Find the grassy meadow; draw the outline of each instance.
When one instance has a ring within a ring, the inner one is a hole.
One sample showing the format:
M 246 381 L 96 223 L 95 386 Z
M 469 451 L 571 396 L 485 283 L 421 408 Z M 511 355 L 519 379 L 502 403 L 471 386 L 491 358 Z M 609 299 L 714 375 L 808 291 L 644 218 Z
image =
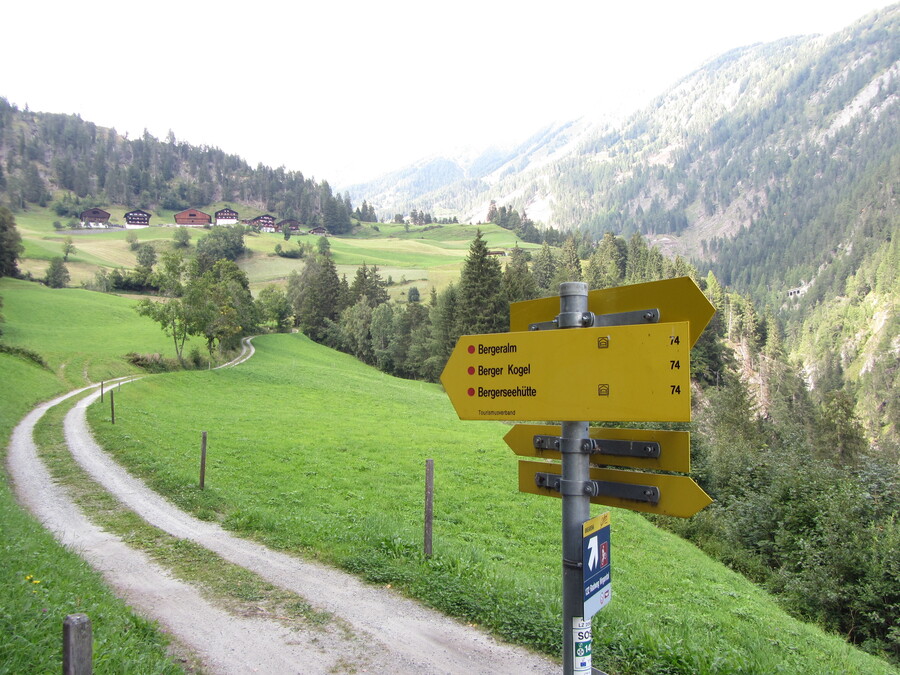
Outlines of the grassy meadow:
M 174 673 L 182 671 L 167 658 L 165 640 L 150 623 L 136 615 L 106 587 L 101 578 L 77 554 L 59 545 L 50 533 L 16 503 L 4 472 L 0 484 L 0 643 L 0 673 L 60 672 L 62 663 L 61 638 L 64 616 L 84 611 L 92 620 L 95 672 L 121 673 L 132 672 Z M 6 323 L 1 324 L 4 344 L 27 348 L 43 357 L 48 367 L 17 355 L 0 352 L 0 455 L 4 460 L 11 430 L 37 404 L 85 383 L 86 377 L 94 380 L 137 371 L 120 357 L 125 350 L 156 351 L 164 349 L 165 338 L 154 324 L 137 316 L 123 299 L 72 289 L 53 291 L 35 284 L 0 278 Z
M 93 405 L 88 416 L 102 444 L 155 488 L 191 512 L 275 547 L 326 561 L 363 576 L 372 583 L 389 585 L 453 615 L 491 628 L 504 637 L 552 654 L 560 650 L 560 501 L 517 493 L 516 458 L 501 440 L 508 426 L 495 422 L 460 422 L 439 385 L 397 380 L 297 335 L 273 335 L 256 338 L 257 356 L 235 369 L 166 374 L 124 386 L 117 397 L 116 425 L 110 425 L 106 406 Z M 896 673 L 887 664 L 786 615 L 769 595 L 674 535 L 660 530 L 635 513 L 613 510 L 613 602 L 594 619 L 594 664 L 610 673 Z M 424 465 L 427 457 L 435 460 L 435 555 L 428 561 L 421 555 Z M 200 433 L 209 432 L 206 491 L 197 488 Z
M 88 416 L 102 444 L 151 485 L 189 511 L 276 547 L 326 561 L 378 584 L 389 585 L 453 615 L 486 626 L 509 639 L 555 655 L 560 650 L 560 501 L 517 492 L 516 457 L 501 440 L 508 427 L 500 422 L 459 422 L 440 386 L 395 379 L 295 334 L 257 337 L 257 356 L 235 369 L 183 372 L 147 377 L 116 392 L 116 426 L 109 425 L 108 406 L 92 405 Z M 890 665 L 785 614 L 769 595 L 682 540 L 628 511 L 613 510 L 613 601 L 594 618 L 594 665 L 610 673 L 898 673 Z M 110 654 L 123 645 L 105 672 L 169 672 L 160 638 L 147 623 L 132 616 L 79 558 L 61 547 L 15 504 L 5 479 L 0 482 L 0 570 L 5 581 L 0 590 L 0 673 L 57 671 L 60 624 L 67 612 L 88 611 L 98 640 Z M 26 358 L 0 352 L 0 377 L 7 385 L 0 394 L 0 439 L 4 448 L 14 424 L 38 402 L 89 382 L 137 372 L 122 356 L 129 351 L 175 356 L 171 343 L 155 323 L 134 313 L 130 299 L 75 289 L 53 290 L 21 281 L 1 279 L 3 343 L 35 351 L 49 364 L 45 368 Z M 357 264 L 378 264 L 382 274 L 418 287 L 422 293 L 456 278 L 476 227 L 410 228 L 382 224 L 353 237 L 328 239 L 342 270 L 351 278 Z M 72 234 L 78 249 L 71 262 L 91 276 L 98 266 L 134 265 L 123 231 Z M 255 288 L 284 279 L 300 262 L 270 255 L 283 236 L 265 233 L 245 238 L 253 253 L 240 262 Z M 70 233 L 53 231 L 54 215 L 31 212 L 15 215 L 29 251 L 50 253 Z M 435 459 L 435 556 L 426 561 L 421 552 L 425 461 Z M 210 433 L 205 491 L 197 489 L 200 432 Z M 491 248 L 512 248 L 515 236 L 492 225 L 482 227 Z M 170 244 L 172 228 L 150 228 L 134 232 L 160 249 Z M 137 639 L 120 643 L 113 637 L 124 630 Z M 44 262 L 35 256 L 22 267 Z
M 514 234 L 495 225 L 437 225 L 404 227 L 396 224 L 362 225 L 354 235 L 329 238 L 338 272 L 352 280 L 357 268 L 363 264 L 378 266 L 383 278 L 391 277 L 395 284 L 390 290 L 394 298 L 415 285 L 424 297 L 433 286 L 439 291 L 457 278 L 477 228 L 482 229 L 489 247 L 496 249 L 509 249 L 518 244 Z M 158 225 L 174 222 L 173 212 L 154 213 L 151 222 L 158 226 L 133 230 L 55 230 L 53 221 L 67 222 L 49 209 L 37 207 L 14 215 L 25 246 L 19 269 L 42 279 L 51 258 L 61 256 L 65 237 L 72 237 L 76 250 L 67 263 L 73 287 L 91 281 L 99 269 L 132 268 L 136 265 L 136 255 L 125 240 L 126 234 L 135 233 L 141 243 L 150 243 L 160 252 L 172 247 L 174 228 Z M 302 259 L 279 258 L 274 252 L 276 244 L 287 249 L 308 242 L 315 244 L 318 237 L 295 235 L 286 243 L 280 233 L 261 233 L 245 236 L 245 244 L 249 251 L 238 263 L 248 276 L 254 294 L 268 283 L 283 284 L 290 272 L 302 270 L 305 263 Z M 124 223 L 125 208 L 108 207 L 114 222 Z M 192 245 L 206 233 L 202 228 L 191 228 Z M 242 213 L 256 213 L 254 209 L 233 205 Z M 534 244 L 519 243 L 522 248 L 537 248 Z M 210 213 L 222 206 L 217 204 Z
M 123 357 L 129 352 L 158 353 L 174 358 L 175 352 L 171 341 L 152 320 L 140 316 L 133 310 L 134 300 L 78 289 L 50 289 L 38 284 L 5 278 L 0 280 L 0 294 L 3 298 L 2 312 L 7 321 L 2 326 L 4 343 L 38 352 L 48 364 L 49 368 L 71 388 L 137 372 Z

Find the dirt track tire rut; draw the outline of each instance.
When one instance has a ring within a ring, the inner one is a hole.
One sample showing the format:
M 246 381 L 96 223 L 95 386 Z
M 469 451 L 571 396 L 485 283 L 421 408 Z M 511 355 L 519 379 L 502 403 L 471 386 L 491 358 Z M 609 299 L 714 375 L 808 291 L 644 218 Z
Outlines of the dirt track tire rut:
M 369 585 L 348 574 L 272 550 L 181 511 L 121 468 L 94 440 L 86 422 L 86 407 L 99 396 L 99 390 L 82 398 L 67 414 L 64 423 L 65 440 L 75 460 L 101 486 L 148 522 L 175 537 L 191 540 L 282 588 L 299 595 L 317 609 L 333 613 L 343 623 L 341 631 L 293 630 L 268 619 L 235 616 L 212 604 L 190 585 L 179 581 L 140 552 L 129 548 L 121 539 L 96 527 L 75 507 L 62 488 L 55 484 L 38 456 L 32 430 L 47 410 L 90 387 L 71 393 L 37 407 L 14 429 L 8 456 L 9 471 L 18 497 L 62 543 L 78 551 L 130 605 L 162 626 L 198 656 L 206 668 L 215 673 L 343 673 L 346 666 L 363 673 L 538 674 L 559 672 L 559 666 L 539 655 L 500 642 L 483 631 L 465 625 L 384 588 Z M 252 346 L 248 342 L 240 360 L 252 357 Z

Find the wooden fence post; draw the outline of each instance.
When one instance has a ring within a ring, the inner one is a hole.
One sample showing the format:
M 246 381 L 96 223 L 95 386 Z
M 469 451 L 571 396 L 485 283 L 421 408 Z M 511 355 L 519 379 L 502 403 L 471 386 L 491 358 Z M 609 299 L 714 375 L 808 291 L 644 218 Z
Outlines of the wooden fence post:
M 63 675 L 92 675 L 92 632 L 90 618 L 85 614 L 79 613 L 66 616 L 63 625 Z
M 430 558 L 432 554 L 433 520 L 434 477 L 434 459 L 426 459 L 425 508 L 424 545 L 424 554 L 426 558 Z
M 205 466 L 206 462 L 207 440 L 207 432 L 203 430 L 201 440 L 201 451 L 200 474 L 199 485 L 200 489 L 204 489 L 205 481 Z
M 110 394 L 111 417 L 111 423 L 115 425 L 115 416 L 114 395 L 114 391 L 110 390 L 109 394 Z

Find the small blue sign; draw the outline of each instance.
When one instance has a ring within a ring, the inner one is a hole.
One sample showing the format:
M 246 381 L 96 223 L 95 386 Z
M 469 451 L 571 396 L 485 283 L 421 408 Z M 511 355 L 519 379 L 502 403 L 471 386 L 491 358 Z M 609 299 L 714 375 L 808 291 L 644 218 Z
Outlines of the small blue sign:
M 610 530 L 610 515 L 609 511 L 583 523 L 583 550 L 582 561 L 583 565 L 584 609 L 583 619 L 587 620 L 608 603 L 611 597 Z

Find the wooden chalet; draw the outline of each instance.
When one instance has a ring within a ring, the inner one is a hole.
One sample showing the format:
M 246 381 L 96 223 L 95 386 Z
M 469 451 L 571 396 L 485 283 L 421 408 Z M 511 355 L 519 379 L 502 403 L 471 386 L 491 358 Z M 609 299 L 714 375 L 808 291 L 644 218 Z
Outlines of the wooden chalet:
M 254 227 L 258 228 L 262 232 L 276 232 L 280 230 L 276 226 L 276 220 L 274 216 L 267 214 L 263 214 L 250 220 L 249 224 Z
M 293 219 L 285 219 L 276 224 L 277 231 L 284 232 L 286 228 L 291 232 L 295 232 L 299 231 L 300 225 L 300 221 Z
M 234 210 L 227 207 L 216 212 L 214 214 L 216 225 L 236 225 L 239 221 L 239 214 Z
M 109 227 L 109 221 L 111 214 L 105 210 L 96 207 L 83 211 L 80 215 L 81 225 L 88 228 L 103 227 Z
M 326 228 L 322 226 L 318 226 L 309 230 L 307 234 L 314 235 L 318 235 L 327 236 L 328 232 Z
M 189 209 L 176 214 L 174 217 L 177 225 L 186 226 L 205 226 L 211 224 L 211 216 L 201 211 L 194 209 Z
M 124 215 L 126 226 L 149 226 L 151 214 L 145 211 L 138 209 L 127 212 Z

